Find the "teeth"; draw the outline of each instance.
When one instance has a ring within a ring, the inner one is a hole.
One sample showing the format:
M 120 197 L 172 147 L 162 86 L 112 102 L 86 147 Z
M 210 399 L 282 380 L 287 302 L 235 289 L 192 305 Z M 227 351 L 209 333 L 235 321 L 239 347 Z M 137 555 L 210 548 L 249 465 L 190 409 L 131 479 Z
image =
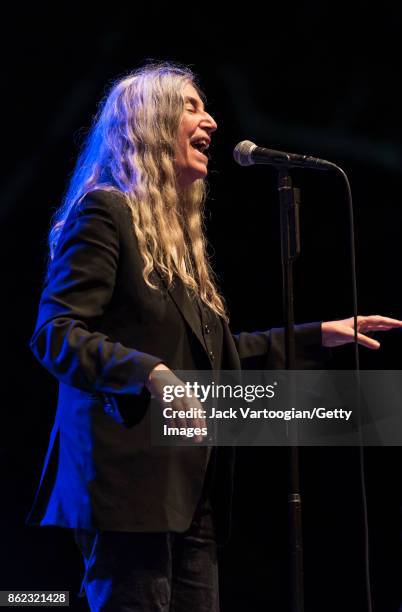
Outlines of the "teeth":
M 204 140 L 197 140 L 192 143 L 193 146 L 198 149 L 202 151 L 204 151 L 208 149 L 209 148 L 209 144 Z

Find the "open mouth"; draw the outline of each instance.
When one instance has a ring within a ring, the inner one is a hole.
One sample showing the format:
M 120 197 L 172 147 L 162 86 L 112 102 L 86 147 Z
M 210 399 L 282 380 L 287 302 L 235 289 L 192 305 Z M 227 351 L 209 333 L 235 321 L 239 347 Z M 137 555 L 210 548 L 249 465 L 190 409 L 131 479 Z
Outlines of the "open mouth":
M 205 139 L 201 138 L 190 142 L 191 146 L 200 152 L 200 153 L 205 154 L 209 147 L 209 142 Z

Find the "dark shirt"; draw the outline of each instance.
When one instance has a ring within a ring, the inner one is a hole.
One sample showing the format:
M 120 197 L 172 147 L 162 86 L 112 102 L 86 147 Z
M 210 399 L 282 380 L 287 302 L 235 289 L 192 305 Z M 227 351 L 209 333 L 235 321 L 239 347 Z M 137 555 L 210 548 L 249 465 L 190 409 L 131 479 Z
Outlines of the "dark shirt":
M 223 347 L 223 331 L 221 318 L 197 296 L 193 294 L 192 298 L 199 315 L 201 333 L 211 361 L 211 366 L 212 370 L 218 370 L 221 368 Z M 215 483 L 216 475 L 218 450 L 216 446 L 212 446 L 211 452 L 205 477 L 201 499 L 210 499 Z
M 198 312 L 200 320 L 200 329 L 211 363 L 211 368 L 214 370 L 218 370 L 221 368 L 223 343 L 223 331 L 221 318 L 198 297 L 198 296 L 193 295 L 193 302 Z

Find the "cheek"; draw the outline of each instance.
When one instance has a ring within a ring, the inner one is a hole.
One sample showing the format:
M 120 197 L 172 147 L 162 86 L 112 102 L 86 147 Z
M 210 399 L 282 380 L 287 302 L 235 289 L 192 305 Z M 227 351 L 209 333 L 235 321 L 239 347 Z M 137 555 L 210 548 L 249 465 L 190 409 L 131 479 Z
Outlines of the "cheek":
M 180 139 L 178 139 L 175 146 L 175 162 L 182 161 L 185 156 L 185 151 L 184 146 Z
M 188 164 L 191 154 L 191 153 L 187 144 L 185 143 L 183 143 L 180 148 L 180 157 L 182 160 L 184 164 Z
M 177 138 L 177 143 L 176 150 L 178 154 L 179 157 L 187 157 L 188 151 L 188 141 L 187 136 L 182 132 L 184 131 L 179 131 Z

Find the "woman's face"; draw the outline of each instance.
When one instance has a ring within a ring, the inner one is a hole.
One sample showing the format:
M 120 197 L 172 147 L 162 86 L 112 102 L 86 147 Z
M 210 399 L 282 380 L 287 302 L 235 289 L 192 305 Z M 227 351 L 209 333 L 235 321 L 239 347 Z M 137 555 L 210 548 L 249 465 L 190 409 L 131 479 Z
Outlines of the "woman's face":
M 178 130 L 176 148 L 176 153 L 174 162 L 179 186 L 182 189 L 187 187 L 196 180 L 207 176 L 207 169 L 208 159 L 204 152 L 208 147 L 211 139 L 211 134 L 217 129 L 217 125 L 214 120 L 204 109 L 204 105 L 199 95 L 193 85 L 187 83 L 183 91 L 184 101 L 184 110 Z

